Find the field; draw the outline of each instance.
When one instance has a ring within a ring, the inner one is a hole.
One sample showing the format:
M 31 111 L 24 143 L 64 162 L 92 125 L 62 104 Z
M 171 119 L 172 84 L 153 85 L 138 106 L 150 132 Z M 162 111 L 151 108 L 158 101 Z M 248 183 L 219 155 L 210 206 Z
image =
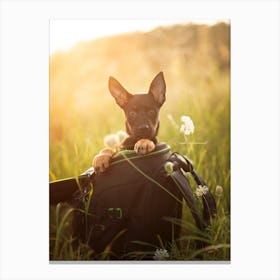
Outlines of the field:
M 67 52 L 56 53 L 50 57 L 50 164 L 49 176 L 51 181 L 79 175 L 90 167 L 94 156 L 104 147 L 103 138 L 107 135 L 125 129 L 123 113 L 115 103 L 107 88 L 108 76 L 114 76 L 132 93 L 147 92 L 151 80 L 159 71 L 163 71 L 167 86 L 167 99 L 160 113 L 160 121 L 159 140 L 169 145 L 173 151 L 179 152 L 191 159 L 197 171 L 205 180 L 209 189 L 216 197 L 218 213 L 211 226 L 203 236 L 210 246 L 199 252 L 194 249 L 194 236 L 184 235 L 185 231 L 193 230 L 191 223 L 185 223 L 182 235 L 182 247 L 180 251 L 171 248 L 169 260 L 199 260 L 218 260 L 230 260 L 230 39 L 230 28 L 228 24 L 221 23 L 213 26 L 201 25 L 179 25 L 156 29 L 146 33 L 132 33 L 81 43 Z M 66 219 L 69 212 L 58 207 L 51 210 L 50 221 L 50 260 L 87 260 L 91 250 L 84 244 L 77 250 L 73 250 L 68 230 L 70 220 Z M 186 136 L 180 130 L 182 115 L 190 116 L 195 126 L 194 134 Z M 216 194 L 216 186 L 222 186 L 223 194 Z M 187 220 L 190 216 L 186 207 L 183 214 Z

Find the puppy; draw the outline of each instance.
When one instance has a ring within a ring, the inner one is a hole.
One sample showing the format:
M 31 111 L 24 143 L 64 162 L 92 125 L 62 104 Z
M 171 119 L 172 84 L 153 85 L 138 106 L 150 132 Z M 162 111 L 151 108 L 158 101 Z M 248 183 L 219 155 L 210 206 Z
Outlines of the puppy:
M 111 77 L 109 79 L 109 90 L 111 94 L 115 99 L 116 103 L 123 109 L 125 116 L 125 123 L 128 136 L 121 144 L 120 149 L 134 150 L 138 154 L 146 154 L 154 150 L 157 143 L 158 142 L 156 137 L 159 129 L 159 111 L 165 100 L 166 86 L 163 74 L 161 71 L 151 82 L 148 93 L 144 94 L 130 94 L 115 78 Z M 94 157 L 93 164 L 94 170 L 97 172 L 104 172 L 109 167 L 111 158 L 115 155 L 116 151 L 109 148 L 104 148 Z

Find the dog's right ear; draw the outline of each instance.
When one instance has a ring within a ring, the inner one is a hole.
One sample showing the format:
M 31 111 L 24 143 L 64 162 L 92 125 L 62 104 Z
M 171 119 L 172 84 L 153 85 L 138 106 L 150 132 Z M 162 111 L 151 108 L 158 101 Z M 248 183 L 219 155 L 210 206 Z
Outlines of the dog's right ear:
M 166 86 L 163 74 L 163 72 L 160 72 L 153 80 L 150 86 L 149 93 L 153 95 L 155 101 L 161 106 L 162 106 L 165 101 Z
M 127 90 L 123 88 L 123 87 L 115 78 L 111 77 L 109 77 L 109 90 L 111 94 L 115 99 L 118 105 L 122 108 L 126 105 L 129 99 L 132 95 L 131 94 L 127 92 Z

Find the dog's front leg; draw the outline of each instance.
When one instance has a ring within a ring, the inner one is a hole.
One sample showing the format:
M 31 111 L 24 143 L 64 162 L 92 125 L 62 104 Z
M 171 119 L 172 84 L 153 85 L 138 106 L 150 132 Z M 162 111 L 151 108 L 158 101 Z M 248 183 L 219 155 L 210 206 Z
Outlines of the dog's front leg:
M 143 155 L 148 153 L 154 150 L 155 148 L 155 143 L 152 141 L 148 139 L 141 139 L 137 141 L 134 146 L 134 151 L 138 154 L 139 154 Z
M 115 154 L 116 153 L 113 149 L 109 148 L 104 148 L 94 157 L 92 166 L 93 164 L 94 169 L 97 173 L 102 172 L 103 172 L 109 167 L 111 159 Z

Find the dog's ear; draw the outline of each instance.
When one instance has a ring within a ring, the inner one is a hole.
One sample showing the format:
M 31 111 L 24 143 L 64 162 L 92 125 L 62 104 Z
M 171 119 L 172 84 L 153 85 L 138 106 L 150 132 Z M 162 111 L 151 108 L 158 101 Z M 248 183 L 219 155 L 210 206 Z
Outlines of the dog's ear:
M 149 94 L 152 94 L 156 102 L 161 106 L 165 102 L 165 98 L 166 86 L 163 74 L 163 72 L 158 73 L 151 83 L 149 91 Z
M 115 78 L 111 77 L 109 77 L 109 90 L 111 94 L 115 99 L 118 105 L 122 108 L 126 105 L 129 99 L 132 95 L 131 94 L 127 92 L 127 90 L 123 88 L 123 87 Z

